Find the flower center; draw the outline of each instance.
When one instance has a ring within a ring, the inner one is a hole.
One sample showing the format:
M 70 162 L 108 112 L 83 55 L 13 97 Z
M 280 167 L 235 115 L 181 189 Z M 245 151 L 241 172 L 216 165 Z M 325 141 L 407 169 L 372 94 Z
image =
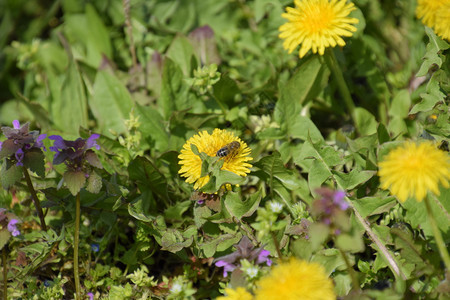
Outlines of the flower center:
M 310 33 L 322 33 L 324 31 L 329 29 L 333 19 L 336 17 L 329 3 L 321 3 L 319 4 L 315 3 L 305 8 L 305 13 L 303 25 L 306 30 Z

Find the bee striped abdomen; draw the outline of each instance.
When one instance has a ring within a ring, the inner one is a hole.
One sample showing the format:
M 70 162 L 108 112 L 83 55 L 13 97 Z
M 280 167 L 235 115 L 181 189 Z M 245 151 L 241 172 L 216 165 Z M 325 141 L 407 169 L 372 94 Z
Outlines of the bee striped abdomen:
M 229 156 L 234 156 L 237 152 L 240 147 L 240 143 L 236 141 L 234 141 L 230 143 L 219 149 L 216 154 L 217 157 L 225 157 L 231 155 Z

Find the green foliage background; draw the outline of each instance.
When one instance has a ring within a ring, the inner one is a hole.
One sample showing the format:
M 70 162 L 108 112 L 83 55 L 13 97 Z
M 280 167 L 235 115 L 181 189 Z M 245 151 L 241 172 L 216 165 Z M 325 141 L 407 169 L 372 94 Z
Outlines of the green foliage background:
M 421 138 L 448 141 L 450 130 L 448 102 L 449 89 L 449 46 L 415 18 L 415 1 L 353 1 L 358 8 L 352 15 L 360 20 L 354 37 L 346 39 L 347 45 L 334 51 L 357 108 L 354 123 L 346 111 L 335 81 L 321 56 L 309 55 L 302 59 L 285 51 L 278 36 L 278 27 L 284 22 L 280 15 L 291 1 L 261 0 L 194 0 L 186 1 L 140 0 L 130 1 L 130 27 L 126 21 L 122 0 L 76 1 L 13 0 L 1 2 L 0 45 L 0 124 L 9 126 L 13 120 L 28 121 L 43 133 L 61 135 L 67 139 L 86 138 L 91 132 L 100 133 L 103 187 L 99 194 L 82 193 L 81 256 L 84 288 L 100 297 L 115 299 L 143 299 L 147 297 L 172 297 L 169 288 L 175 277 L 182 274 L 197 299 L 216 297 L 226 281 L 212 265 L 212 259 L 231 252 L 243 235 L 251 235 L 275 255 L 275 246 L 270 236 L 258 237 L 258 212 L 270 201 L 283 202 L 284 208 L 274 232 L 285 256 L 294 256 L 322 263 L 333 278 L 338 296 L 348 296 L 352 289 L 350 277 L 340 253 L 319 228 L 309 233 L 310 239 L 297 232 L 303 218 L 314 222 L 306 209 L 317 195 L 315 189 L 324 185 L 347 191 L 353 207 L 369 222 L 374 235 L 394 254 L 403 276 L 395 275 L 377 247 L 353 214 L 351 218 L 354 232 L 337 242 L 349 255 L 363 290 L 362 299 L 444 298 L 438 287 L 444 275 L 423 204 L 410 200 L 400 205 L 387 191 L 380 190 L 376 174 L 378 160 L 400 140 Z M 73 288 L 71 275 L 74 207 L 73 197 L 67 190 L 57 188 L 63 169 L 48 167 L 45 178 L 35 177 L 34 182 L 43 203 L 51 229 L 46 232 L 37 230 L 32 206 L 20 201 L 28 198 L 25 186 L 18 182 L 14 188 L 2 192 L 0 202 L 23 220 L 23 237 L 9 244 L 11 262 L 23 251 L 28 259 L 25 266 L 11 265 L 9 286 L 14 297 L 71 297 Z M 247 142 L 252 151 L 254 166 L 246 181 L 229 193 L 221 194 L 219 208 L 196 204 L 193 188 L 178 175 L 178 153 L 185 141 L 200 130 L 211 130 L 215 128 L 230 129 Z M 441 189 L 441 195 L 433 198 L 433 209 L 446 242 L 450 240 L 449 224 L 450 191 Z M 208 25 L 215 35 L 200 39 L 198 28 Z M 89 245 L 99 243 L 100 252 L 92 252 Z M 51 161 L 51 152 L 46 151 L 47 160 Z

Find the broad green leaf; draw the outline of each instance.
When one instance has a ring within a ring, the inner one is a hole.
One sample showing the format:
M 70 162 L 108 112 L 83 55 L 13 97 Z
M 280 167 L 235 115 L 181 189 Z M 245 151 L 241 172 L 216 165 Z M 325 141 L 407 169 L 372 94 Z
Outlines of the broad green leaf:
M 252 194 L 249 198 L 244 201 L 241 200 L 241 196 L 236 193 L 228 192 L 225 196 L 224 203 L 225 201 L 225 206 L 230 214 L 240 220 L 243 217 L 247 217 L 251 216 L 258 207 L 261 200 L 261 191 L 257 192 Z
M 368 111 L 363 108 L 359 107 L 357 107 L 354 112 L 355 116 L 355 121 L 357 129 L 360 133 L 362 135 L 370 135 L 376 133 L 378 124 L 374 116 Z
M 333 171 L 334 177 L 336 180 L 339 186 L 343 188 L 345 190 L 349 190 L 354 188 L 361 184 L 366 182 L 376 174 L 376 171 L 369 171 L 359 170 L 355 167 L 354 169 L 349 172 L 351 173 L 345 173 L 337 171 Z
M 52 83 L 56 85 L 52 91 L 52 101 L 50 113 L 52 121 L 61 131 L 72 134 L 77 135 L 80 126 L 87 128 L 88 114 L 87 99 L 84 86 L 78 66 L 73 59 L 69 64 L 69 66 L 61 83 Z
M 90 96 L 89 105 L 93 113 L 97 120 L 99 129 L 101 134 L 111 138 L 114 137 L 109 130 L 112 130 L 119 134 L 127 131 L 125 120 L 129 119 L 129 114 L 134 104 L 132 99 L 127 89 L 118 78 L 105 69 L 101 71 L 97 72 L 93 88 L 93 94 Z
M 155 165 L 146 158 L 142 157 L 137 157 L 128 165 L 129 178 L 137 184 L 142 191 L 150 189 L 153 193 L 157 195 L 166 201 L 169 200 L 167 188 L 167 181 L 164 175 L 158 169 Z
M 29 168 L 32 171 L 42 178 L 45 176 L 45 170 L 44 159 L 45 157 L 43 153 L 40 149 L 33 148 L 26 152 L 26 154 L 23 161 L 25 167 Z
M 77 195 L 84 186 L 86 182 L 86 177 L 83 171 L 66 171 L 63 176 L 64 180 L 65 183 L 72 195 Z
M 169 252 L 175 253 L 191 245 L 193 241 L 193 237 L 192 236 L 189 238 L 185 239 L 179 231 L 175 229 L 167 229 L 162 235 L 161 242 L 162 250 L 171 251 Z
M 134 108 L 136 115 L 140 117 L 139 121 L 141 124 L 138 130 L 143 133 L 143 139 L 147 140 L 147 141 L 151 148 L 161 152 L 168 150 L 169 136 L 164 127 L 163 119 L 160 113 L 150 106 L 146 107 L 136 104 L 135 108 Z
M 11 237 L 11 235 L 9 231 L 5 228 L 4 227 L 1 231 L 0 229 L 0 250 L 3 249 L 3 248 L 8 242 Z
M 189 76 L 191 72 L 191 59 L 194 54 L 194 50 L 189 40 L 185 37 L 181 35 L 177 35 L 173 40 L 166 54 L 168 58 L 169 58 L 180 67 L 182 71 L 185 76 Z
M 182 202 L 178 202 L 174 204 L 174 205 L 167 208 L 164 212 L 164 217 L 168 220 L 176 220 L 183 221 L 184 219 L 183 215 L 190 207 L 193 203 L 192 201 L 184 201 Z
M 373 215 L 381 214 L 389 211 L 393 207 L 397 204 L 395 197 L 391 196 L 384 197 L 366 197 L 359 199 L 353 200 L 352 202 L 355 207 L 363 218 Z
M 444 102 L 446 96 L 441 90 L 439 82 L 439 78 L 445 71 L 439 70 L 433 74 L 429 81 L 427 85 L 426 92 L 421 94 L 422 101 L 414 106 L 411 110 L 409 114 L 414 114 L 420 112 L 424 112 L 429 111 L 439 102 Z
M 303 140 L 307 140 L 309 136 L 314 143 L 324 140 L 319 130 L 316 126 L 311 120 L 312 119 L 299 115 L 297 115 L 294 119 L 292 124 L 289 125 L 288 130 L 288 135 L 292 138 L 298 138 Z
M 408 91 L 404 89 L 398 92 L 394 97 L 390 106 L 389 111 L 389 115 L 393 117 L 405 118 L 408 116 L 411 103 L 411 99 L 409 91 Z

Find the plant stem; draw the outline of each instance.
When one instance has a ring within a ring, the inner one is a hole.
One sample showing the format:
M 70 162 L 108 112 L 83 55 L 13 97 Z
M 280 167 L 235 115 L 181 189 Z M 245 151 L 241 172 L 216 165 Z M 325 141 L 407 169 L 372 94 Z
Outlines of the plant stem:
M 351 265 L 346 255 L 346 253 L 339 248 L 338 249 L 339 251 L 344 260 L 348 270 L 350 276 L 352 281 L 353 287 L 356 290 L 360 290 L 360 287 L 358 279 L 355 271 Z
M 45 221 L 44 215 L 38 198 L 35 190 L 32 183 L 30 176 L 26 167 L 24 165 L 23 169 L 23 173 L 24 173 L 28 188 L 30 192 L 37 212 L 40 219 L 41 226 L 42 230 L 47 231 L 47 227 Z
M 2 256 L 3 274 L 3 299 L 7 299 L 7 265 L 6 261 L 7 259 L 7 255 L 6 251 L 7 245 L 4 245 L 3 249 L 2 250 Z
M 355 123 L 355 113 L 354 115 L 355 106 L 352 99 L 347 85 L 343 76 L 343 74 L 332 49 L 327 49 L 324 56 L 327 65 L 333 74 L 336 80 L 337 85 L 349 113 Z
M 280 246 L 276 237 L 274 233 L 275 232 L 271 232 L 271 234 L 276 250 L 277 254 L 280 260 L 281 258 L 282 260 L 282 254 L 280 250 Z
M 79 246 L 79 242 L 80 220 L 80 194 L 79 191 L 76 197 L 76 206 L 75 223 L 74 244 L 74 274 L 75 282 L 76 296 L 76 300 L 81 300 L 79 272 L 78 250 Z
M 435 240 L 442 259 L 443 259 L 445 266 L 447 270 L 450 270 L 450 259 L 449 254 L 443 239 L 440 231 L 438 227 L 432 211 L 428 196 L 426 196 L 424 202 L 425 200 L 425 204 L 428 216 Z
M 130 16 L 130 1 L 128 0 L 123 0 L 123 6 L 125 19 L 125 23 L 127 30 L 127 34 L 129 38 L 130 42 L 129 48 L 132 58 L 133 68 L 137 69 L 137 60 L 135 48 L 134 43 L 132 26 Z

